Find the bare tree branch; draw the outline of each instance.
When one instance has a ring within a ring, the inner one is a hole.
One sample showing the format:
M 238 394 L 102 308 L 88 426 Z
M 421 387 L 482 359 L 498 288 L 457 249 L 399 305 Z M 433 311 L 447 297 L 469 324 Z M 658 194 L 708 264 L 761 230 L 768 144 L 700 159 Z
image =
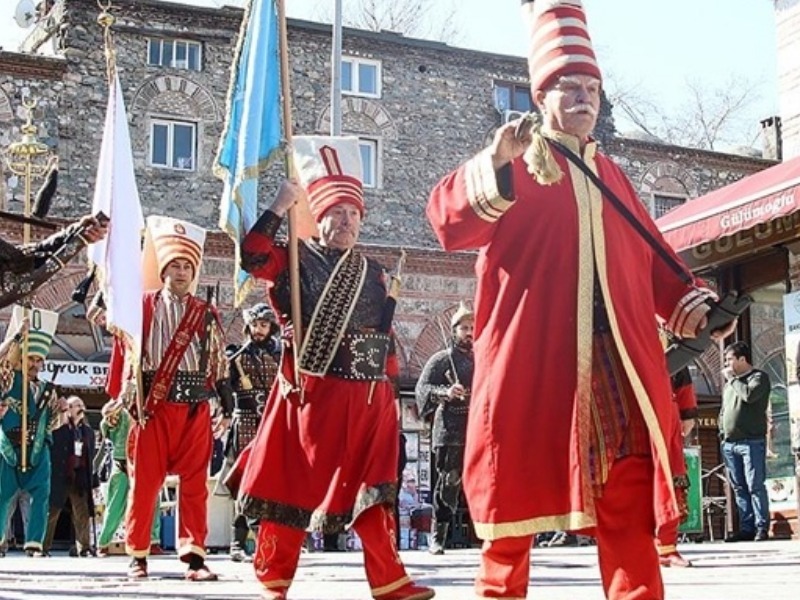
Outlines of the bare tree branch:
M 758 126 L 745 117 L 746 110 L 758 97 L 757 85 L 739 76 L 732 76 L 722 86 L 712 87 L 696 81 L 688 81 L 686 85 L 687 99 L 677 111 L 669 112 L 652 100 L 651 95 L 639 86 L 610 85 L 607 95 L 614 108 L 638 129 L 667 143 L 702 149 L 717 150 L 724 145 L 739 146 L 752 145 L 757 136 L 752 133 Z
M 457 0 L 343 0 L 343 21 L 346 25 L 371 31 L 390 31 L 409 36 L 451 43 L 457 42 L 461 35 L 458 23 Z M 315 20 L 332 22 L 333 18 L 331 1 L 327 4 L 316 4 Z

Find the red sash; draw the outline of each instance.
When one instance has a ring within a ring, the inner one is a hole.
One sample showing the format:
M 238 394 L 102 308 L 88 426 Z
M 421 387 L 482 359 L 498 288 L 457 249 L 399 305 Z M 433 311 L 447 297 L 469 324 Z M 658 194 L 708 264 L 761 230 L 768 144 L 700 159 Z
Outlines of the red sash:
M 188 299 L 186 311 L 177 329 L 154 376 L 153 383 L 147 395 L 144 405 L 145 412 L 151 412 L 155 407 L 166 399 L 182 358 L 193 337 L 198 331 L 202 331 L 202 327 L 204 323 L 205 303 L 192 296 Z

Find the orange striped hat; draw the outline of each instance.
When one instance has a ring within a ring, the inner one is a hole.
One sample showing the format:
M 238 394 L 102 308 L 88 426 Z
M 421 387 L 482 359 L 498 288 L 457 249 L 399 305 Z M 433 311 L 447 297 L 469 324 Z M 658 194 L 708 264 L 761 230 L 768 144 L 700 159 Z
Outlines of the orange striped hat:
M 351 203 L 358 208 L 363 219 L 365 211 L 362 180 L 362 166 L 358 138 L 354 137 L 306 136 L 293 137 L 293 150 L 296 167 L 301 183 L 307 191 L 310 210 L 316 222 L 320 221 L 323 215 L 329 208 L 342 203 Z
M 531 39 L 528 60 L 532 91 L 544 90 L 560 76 L 584 74 L 602 79 L 589 34 L 585 14 L 581 0 L 522 0 L 522 10 L 531 34 Z
M 173 218 L 162 216 L 148 216 L 146 223 L 145 239 L 143 253 L 143 267 L 144 287 L 145 291 L 159 289 L 163 286 L 162 274 L 167 265 L 172 261 L 178 258 L 188 260 L 194 268 L 194 278 L 191 289 L 192 293 L 196 291 L 203 254 L 206 231 L 193 224 Z

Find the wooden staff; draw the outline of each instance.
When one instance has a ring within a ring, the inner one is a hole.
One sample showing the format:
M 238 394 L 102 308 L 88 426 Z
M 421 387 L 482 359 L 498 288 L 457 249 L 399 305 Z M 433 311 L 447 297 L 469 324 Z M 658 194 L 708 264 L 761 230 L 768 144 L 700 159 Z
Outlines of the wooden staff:
M 288 210 L 288 225 L 289 277 L 291 308 L 291 317 L 293 328 L 293 341 L 292 345 L 294 372 L 294 382 L 297 387 L 300 381 L 299 364 L 299 349 L 302 344 L 303 335 L 302 310 L 300 291 L 298 217 L 298 209 L 295 205 Z M 293 136 L 288 53 L 288 38 L 284 0 L 277 0 L 277 9 L 280 31 L 280 73 L 282 97 L 282 106 L 284 134 L 286 144 L 285 161 L 285 169 L 288 179 L 295 179 L 296 175 L 292 153 L 290 149 Z

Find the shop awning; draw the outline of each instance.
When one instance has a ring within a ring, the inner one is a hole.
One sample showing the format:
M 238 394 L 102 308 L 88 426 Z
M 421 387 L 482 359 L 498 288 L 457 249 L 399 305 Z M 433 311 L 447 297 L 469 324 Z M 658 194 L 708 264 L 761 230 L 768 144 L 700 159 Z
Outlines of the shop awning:
M 657 224 L 668 242 L 692 268 L 721 263 L 739 256 L 800 237 L 800 158 L 796 158 L 769 168 L 679 206 L 657 220 Z

